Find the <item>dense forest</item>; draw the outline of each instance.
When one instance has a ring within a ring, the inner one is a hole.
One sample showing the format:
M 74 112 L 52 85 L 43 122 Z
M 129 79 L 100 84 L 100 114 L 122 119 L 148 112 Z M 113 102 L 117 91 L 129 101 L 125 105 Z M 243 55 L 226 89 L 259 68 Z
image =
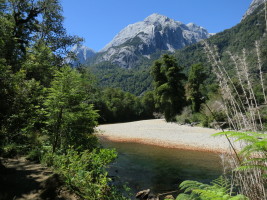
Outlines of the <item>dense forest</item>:
M 97 66 L 72 68 L 66 64 L 65 58 L 69 56 L 71 47 L 82 42 L 81 37 L 69 35 L 63 25 L 62 8 L 58 0 L 0 0 L 0 153 L 1 157 L 10 157 L 18 155 L 26 155 L 28 159 L 38 161 L 50 167 L 59 174 L 69 188 L 74 191 L 83 199 L 116 200 L 129 198 L 117 190 L 107 172 L 106 166 L 116 158 L 116 151 L 101 148 L 93 129 L 100 123 L 123 122 L 164 116 L 167 121 L 175 121 L 181 124 L 187 123 L 210 127 L 215 122 L 225 122 L 224 126 L 236 130 L 247 130 L 253 133 L 229 133 L 229 137 L 236 137 L 247 142 L 251 145 L 242 151 L 243 155 L 238 155 L 239 165 L 243 170 L 235 176 L 243 177 L 230 183 L 237 186 L 238 196 L 234 190 L 229 193 L 229 179 L 220 178 L 209 185 L 193 182 L 185 182 L 180 186 L 192 195 L 179 195 L 178 199 L 218 199 L 218 195 L 224 199 L 246 199 L 245 195 L 252 199 L 256 199 L 265 195 L 266 177 L 266 137 L 262 132 L 266 130 L 267 116 L 265 91 L 266 81 L 266 51 L 265 16 L 261 6 L 255 14 L 250 16 L 235 27 L 213 36 L 204 43 L 200 43 L 181 50 L 172 55 L 154 55 L 156 61 L 145 63 L 135 72 L 113 66 L 108 63 Z M 251 190 L 247 190 L 248 176 L 250 172 L 255 172 L 258 181 Z M 235 71 L 235 63 L 241 62 L 241 66 L 251 66 L 242 72 L 249 78 L 238 79 L 240 70 Z M 253 152 L 261 156 L 255 159 Z M 221 93 L 230 94 L 225 98 Z M 252 49 L 256 40 L 258 45 Z M 123 89 L 118 89 L 119 85 L 123 85 Z M 233 51 L 238 55 L 231 55 Z

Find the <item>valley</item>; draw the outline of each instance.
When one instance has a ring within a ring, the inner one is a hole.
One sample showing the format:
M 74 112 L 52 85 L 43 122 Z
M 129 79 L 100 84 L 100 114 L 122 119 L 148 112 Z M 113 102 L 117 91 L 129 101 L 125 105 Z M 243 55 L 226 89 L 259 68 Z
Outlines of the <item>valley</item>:
M 209 3 L 197 1 L 132 1 L 90 1 L 26 0 L 21 1 L 7 0 L 0 0 L 0 184 L 0 200 L 19 199 L 44 199 L 127 200 L 132 199 L 149 200 L 267 200 L 266 176 L 267 162 L 267 55 L 267 0 L 210 1 Z M 97 46 L 98 52 L 86 46 L 88 39 Z

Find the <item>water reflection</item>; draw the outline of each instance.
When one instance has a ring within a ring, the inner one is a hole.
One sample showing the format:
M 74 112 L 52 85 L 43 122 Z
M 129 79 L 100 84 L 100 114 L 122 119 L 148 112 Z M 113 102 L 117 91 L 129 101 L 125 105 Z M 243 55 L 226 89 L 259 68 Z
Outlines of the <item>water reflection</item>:
M 184 180 L 195 180 L 207 183 L 221 175 L 221 168 L 219 155 L 217 154 L 206 152 L 201 152 L 164 148 L 155 146 L 133 143 L 127 143 L 113 142 L 105 140 L 100 140 L 104 147 L 111 148 L 116 148 L 118 152 L 118 159 L 111 166 L 109 170 L 111 175 L 116 177 L 120 177 L 120 181 L 123 183 L 127 183 L 132 189 L 134 193 L 141 190 L 150 188 L 153 191 L 157 193 L 161 193 L 178 189 L 178 185 Z

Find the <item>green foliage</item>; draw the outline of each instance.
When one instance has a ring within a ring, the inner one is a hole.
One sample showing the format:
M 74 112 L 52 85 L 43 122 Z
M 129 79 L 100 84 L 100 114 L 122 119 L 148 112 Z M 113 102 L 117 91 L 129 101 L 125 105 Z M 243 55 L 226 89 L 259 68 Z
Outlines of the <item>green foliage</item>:
M 0 137 L 0 145 L 17 144 L 15 143 L 35 146 L 33 139 L 36 135 L 40 135 L 41 130 L 44 126 L 42 112 L 45 93 L 44 87 L 49 87 L 53 78 L 53 74 L 56 68 L 62 65 L 62 61 L 61 56 L 64 56 L 63 51 L 59 57 L 59 50 L 67 47 L 79 41 L 79 39 L 67 35 L 62 25 L 61 7 L 58 1 L 54 0 L 31 0 L 19 1 L 7 0 L 1 3 L 0 16 L 0 111 L 0 120 L 1 124 Z
M 19 145 L 15 143 L 11 143 L 11 144 L 4 145 L 0 150 L 0 154 L 2 157 L 11 158 L 18 155 L 23 155 L 30 150 L 29 149 L 27 146 L 23 145 Z
M 192 115 L 192 111 L 190 107 L 184 107 L 183 110 L 180 115 L 177 115 L 176 118 L 175 117 L 177 123 L 182 124 L 187 124 L 192 122 L 191 120 L 193 113 Z
M 0 125 L 0 156 L 9 157 L 20 155 L 26 155 L 29 160 L 45 162 L 49 166 L 55 166 L 58 173 L 62 175 L 70 186 L 86 199 L 124 199 L 111 185 L 111 180 L 107 174 L 106 167 L 116 156 L 115 151 L 103 150 L 93 150 L 98 144 L 97 138 L 92 134 L 97 123 L 98 115 L 92 104 L 99 96 L 100 90 L 96 89 L 90 73 L 80 73 L 74 69 L 64 66 L 63 58 L 67 53 L 67 49 L 82 40 L 75 36 L 69 36 L 63 26 L 62 8 L 58 0 L 24 0 L 20 1 L 12 0 L 0 1 Z M 126 97 L 124 103 L 128 106 L 132 104 L 139 109 L 140 107 L 135 97 L 129 94 L 122 94 Z M 67 150 L 71 145 L 75 150 Z M 123 112 L 130 112 L 128 108 Z
M 9 21 L 9 26 L 12 31 L 6 32 L 11 36 L 11 40 L 7 40 L 5 57 L 4 57 L 13 68 L 16 71 L 20 69 L 20 61 L 25 60 L 25 56 L 27 53 L 27 47 L 39 41 L 41 41 L 48 45 L 54 53 L 59 57 L 64 54 L 65 49 L 80 41 L 81 39 L 75 36 L 71 36 L 67 35 L 66 31 L 63 26 L 63 21 L 62 10 L 61 6 L 57 0 L 27 0 L 19 1 L 7 0 L 2 10 L 2 16 Z M 8 31 L 10 28 L 2 29 L 3 30 Z M 2 26 L 5 28 L 6 26 Z
M 56 72 L 55 77 L 51 84 L 51 88 L 48 89 L 48 95 L 44 102 L 45 108 L 45 112 L 47 119 L 45 122 L 47 124 L 46 131 L 49 136 L 51 145 L 53 146 L 53 153 L 57 148 L 67 149 L 70 144 L 76 147 L 87 148 L 93 148 L 89 145 L 94 145 L 95 139 L 89 135 L 93 132 L 94 128 L 97 124 L 98 113 L 93 109 L 93 105 L 89 104 L 87 100 L 90 94 L 86 92 L 87 82 L 81 76 L 77 71 L 73 70 L 69 67 L 65 67 L 60 70 Z M 93 139 L 93 143 L 89 141 Z
M 31 149 L 28 153 L 26 157 L 27 160 L 39 162 L 41 161 L 42 153 L 39 148 L 34 148 L 36 149 Z
M 26 73 L 23 69 L 13 74 L 10 67 L 4 64 L 0 65 L 1 70 L 0 74 L 1 78 L 0 82 L 1 88 L 0 100 L 1 104 L 1 110 L 0 119 L 2 126 L 1 132 L 3 137 L 1 142 L 6 144 L 10 143 L 14 143 L 17 141 L 20 143 L 26 142 L 27 144 L 27 139 L 29 131 L 35 131 L 40 130 L 38 119 L 40 118 L 38 113 L 39 107 L 42 102 L 43 95 L 44 93 L 43 88 L 38 82 L 33 79 L 29 80 L 26 79 Z
M 129 121 L 137 118 L 138 114 L 135 109 L 137 101 L 137 98 L 133 95 L 129 93 L 126 93 L 118 89 L 108 88 L 103 91 L 103 99 L 106 104 L 107 108 L 109 112 L 106 116 L 107 117 L 107 121 L 113 121 L 111 120 L 120 121 Z
M 178 115 L 175 118 L 177 123 L 182 124 L 199 124 L 205 127 L 206 121 L 207 116 L 206 116 L 201 113 L 194 113 L 192 112 L 192 108 L 189 106 L 185 107 L 184 106 L 182 113 Z
M 265 171 L 267 170 L 267 156 L 266 158 L 267 152 L 267 137 L 266 133 L 248 132 L 244 132 L 228 131 L 226 132 L 222 132 L 214 134 L 214 136 L 226 135 L 229 137 L 237 139 L 234 141 L 241 141 L 245 142 L 246 145 L 242 148 L 239 154 L 242 160 L 241 166 L 240 166 L 235 170 L 240 170 L 245 171 L 249 170 L 258 169 Z M 266 174 L 262 174 L 267 178 Z
M 114 150 L 103 149 L 97 150 L 91 151 L 93 152 L 84 151 L 80 153 L 72 149 L 68 149 L 65 155 L 54 155 L 53 160 L 53 166 L 57 173 L 61 175 L 69 187 L 77 193 L 84 199 L 91 200 L 112 200 L 116 199 L 120 200 L 127 199 L 119 194 L 111 184 L 111 178 L 109 178 L 106 170 L 106 166 L 115 159 L 117 155 Z
M 137 97 L 134 95 L 116 88 L 107 88 L 102 90 L 97 87 L 95 93 L 91 97 L 93 96 L 90 101 L 95 107 L 99 112 L 100 117 L 99 120 L 100 123 L 106 123 L 123 122 L 144 119 L 153 118 L 153 112 L 155 112 L 154 102 L 154 98 L 152 93 L 146 93 L 141 97 Z
M 184 192 L 187 193 L 191 193 L 189 194 L 182 194 L 178 195 L 177 199 L 179 200 L 185 198 L 183 199 L 206 200 L 247 200 L 249 199 L 242 195 L 235 195 L 233 196 L 230 191 L 230 185 L 226 179 L 225 180 L 222 176 L 212 181 L 210 185 L 208 184 L 204 184 L 197 181 L 185 181 L 180 184 L 180 188 L 186 191 Z
M 202 102 L 203 104 L 203 95 L 200 90 L 200 87 L 203 86 L 203 83 L 206 77 L 206 75 L 204 72 L 204 68 L 202 64 L 196 64 L 191 66 L 188 77 L 188 81 L 186 85 L 186 96 L 187 100 L 191 103 L 193 113 L 194 112 L 199 112 L 201 104 Z
M 149 72 L 149 65 L 146 64 L 142 66 L 136 68 L 130 69 L 125 69 L 110 63 L 106 62 L 91 66 L 88 66 L 99 81 L 99 85 L 104 88 L 108 87 L 115 88 L 119 88 L 125 92 L 129 92 L 136 95 L 141 95 L 146 91 L 152 89 L 152 84 L 151 86 L 152 79 Z
M 141 98 L 141 105 L 143 109 L 142 116 L 142 117 L 147 118 L 153 118 L 153 113 L 157 111 L 155 107 L 155 101 L 153 91 L 147 91 Z
M 46 87 L 49 87 L 54 74 L 56 70 L 56 62 L 55 55 L 53 54 L 51 49 L 43 43 L 41 42 L 36 43 L 32 48 L 28 48 L 25 62 L 22 64 L 22 68 L 26 71 L 26 76 L 27 80 L 34 79 L 39 82 L 40 82 L 40 84 Z
M 156 61 L 152 67 L 151 72 L 154 81 L 155 91 L 155 98 L 156 106 L 162 113 L 163 111 L 166 121 L 172 121 L 176 114 L 180 112 L 185 104 L 184 95 L 185 94 L 183 85 L 182 81 L 185 79 L 185 75 L 181 72 L 182 68 L 178 66 L 176 59 L 172 56 L 167 55 L 163 55 L 162 59 Z

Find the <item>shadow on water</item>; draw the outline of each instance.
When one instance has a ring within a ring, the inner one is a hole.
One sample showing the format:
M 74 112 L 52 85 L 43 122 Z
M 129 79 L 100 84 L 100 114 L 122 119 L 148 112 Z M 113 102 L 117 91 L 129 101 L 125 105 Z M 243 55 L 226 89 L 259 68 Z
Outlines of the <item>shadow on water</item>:
M 219 155 L 214 153 L 192 151 L 176 149 L 172 149 L 148 145 L 134 143 L 114 142 L 103 140 L 101 142 L 104 147 L 111 148 L 116 148 L 118 152 L 118 158 L 110 167 L 109 171 L 111 176 L 118 177 L 121 183 L 128 183 L 129 186 L 134 194 L 138 191 L 150 188 L 155 193 L 162 193 L 170 191 L 177 190 L 180 183 L 185 180 L 196 180 L 204 183 L 208 183 L 212 180 L 219 177 L 222 173 Z

